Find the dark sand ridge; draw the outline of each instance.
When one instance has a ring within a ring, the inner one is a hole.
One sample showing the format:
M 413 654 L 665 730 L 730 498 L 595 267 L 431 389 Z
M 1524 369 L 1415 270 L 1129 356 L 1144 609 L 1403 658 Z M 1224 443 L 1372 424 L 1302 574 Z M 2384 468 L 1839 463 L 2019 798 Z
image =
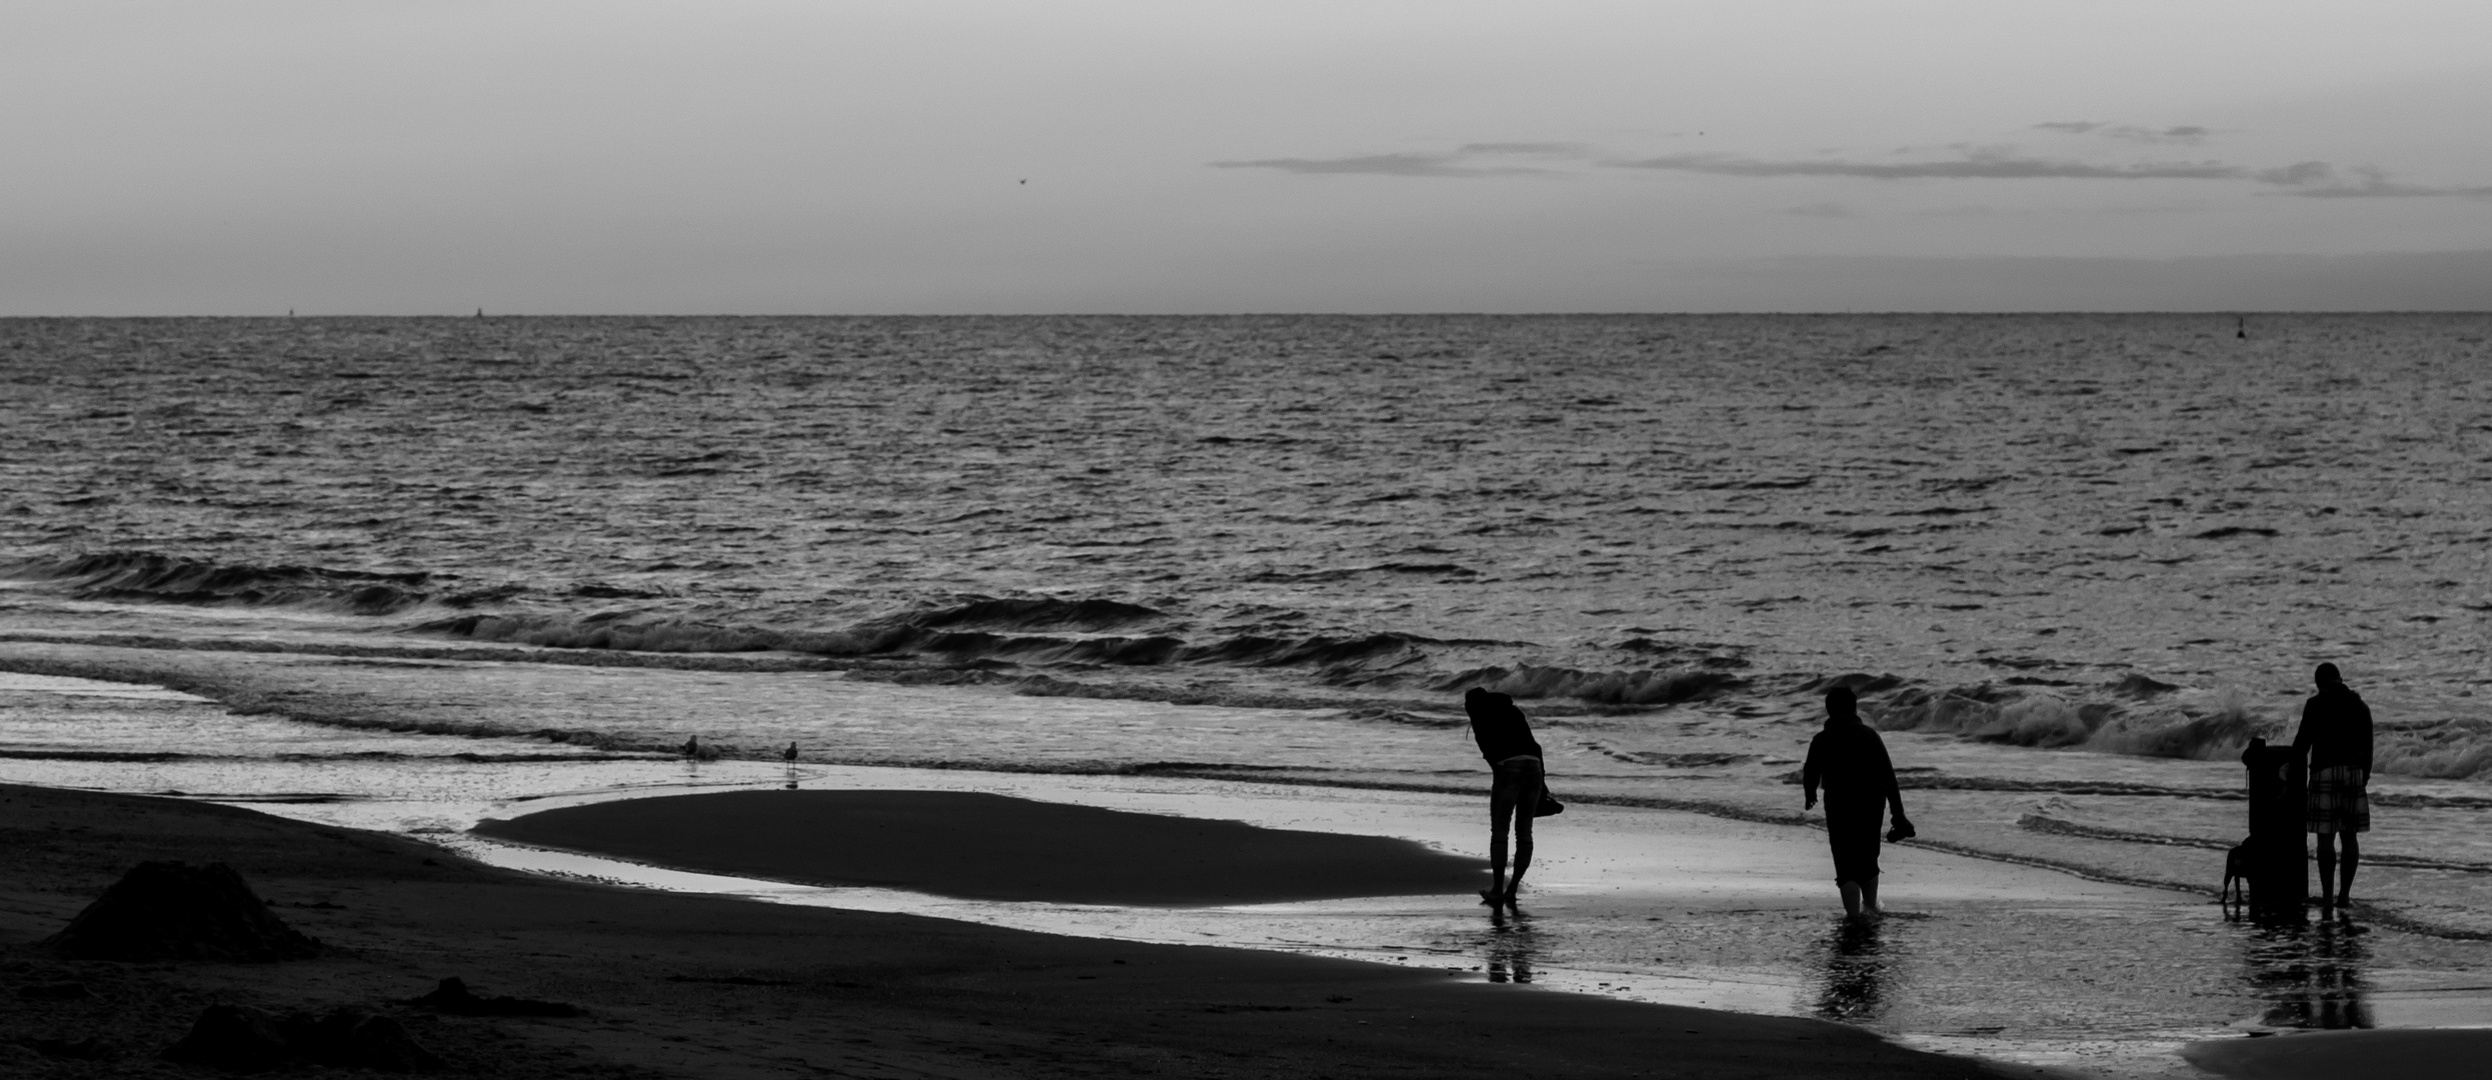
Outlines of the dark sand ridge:
M 1213 905 L 1392 895 L 1467 895 L 1486 885 L 1483 865 L 1403 839 L 1263 828 L 1231 821 L 1184 818 L 965 792 L 846 790 L 842 791 L 742 791 L 608 801 L 483 822 L 474 831 L 485 836 L 691 870 L 810 884 L 893 888 L 971 899 L 1129 905 Z
M 2036 1074 L 1908 1050 L 1839 1024 L 1648 1005 L 1467 981 L 1380 965 L 1252 952 L 1058 937 L 919 917 L 816 909 L 545 880 L 479 866 L 411 841 L 176 800 L 0 785 L 0 1071 L 16 1075 L 188 1075 L 151 1057 L 211 1002 L 285 1010 L 355 1005 L 397 1015 L 460 1075 L 538 1078 L 558 1075 L 747 1077 L 878 1076 L 1629 1077 L 1964 1077 Z M 331 947 L 318 959 L 276 964 L 128 964 L 60 961 L 36 946 L 138 860 L 220 860 L 235 866 L 287 921 Z M 455 974 L 481 993 L 573 1002 L 587 1015 L 565 1019 L 435 1017 L 394 1005 Z M 92 1037 L 114 1059 L 101 1065 L 44 1059 L 14 1045 L 19 1039 Z M 22 987 L 81 983 L 93 997 L 58 1000 L 19 996 Z

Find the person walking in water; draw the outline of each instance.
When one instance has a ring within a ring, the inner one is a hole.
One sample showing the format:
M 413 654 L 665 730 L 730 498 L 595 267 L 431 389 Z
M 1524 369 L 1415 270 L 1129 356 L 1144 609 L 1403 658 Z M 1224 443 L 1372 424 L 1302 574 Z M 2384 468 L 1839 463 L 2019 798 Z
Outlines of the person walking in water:
M 2339 670 L 2333 663 L 2321 663 L 2314 674 L 2317 691 L 2307 699 L 2292 746 L 2296 756 L 2307 754 L 2306 828 L 2315 835 L 2322 909 L 2344 909 L 2350 902 L 2350 889 L 2359 864 L 2358 834 L 2370 828 L 2366 781 L 2373 762 L 2373 720 L 2362 698 L 2343 683 Z M 2341 864 L 2336 853 L 2339 838 L 2344 849 Z
M 1475 741 L 1492 770 L 1490 855 L 1492 864 L 1492 887 L 1481 892 L 1482 902 L 1494 906 L 1513 906 L 1533 853 L 1533 820 L 1544 792 L 1544 753 L 1531 732 L 1527 719 L 1509 695 L 1474 687 L 1466 692 L 1465 703 Z M 1514 839 L 1512 875 L 1507 874 L 1507 834 L 1510 823 Z
M 1840 685 L 1826 692 L 1827 717 L 1823 730 L 1812 739 L 1803 766 L 1804 809 L 1815 807 L 1821 785 L 1825 790 L 1827 826 L 1838 886 L 1848 918 L 1873 920 L 1881 914 L 1877 899 L 1880 828 L 1885 810 L 1891 804 L 1898 834 L 1909 835 L 1912 831 L 1904 810 L 1891 760 L 1880 736 L 1859 718 L 1855 693 Z

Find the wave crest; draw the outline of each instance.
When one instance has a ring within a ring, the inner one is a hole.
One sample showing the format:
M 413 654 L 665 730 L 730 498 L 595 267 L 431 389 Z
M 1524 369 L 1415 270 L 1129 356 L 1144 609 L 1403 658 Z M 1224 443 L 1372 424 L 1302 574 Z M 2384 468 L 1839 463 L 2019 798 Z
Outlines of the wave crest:
M 2212 760 L 2236 758 L 2253 738 L 2278 739 L 2284 732 L 2284 721 L 2258 715 L 2238 690 L 2222 690 L 2198 707 L 2175 704 L 2148 708 L 2116 701 L 2079 701 L 2048 693 L 1986 684 L 1940 690 L 1907 687 L 1867 712 L 1874 726 L 1884 730 L 1950 733 L 1980 741 L 2039 748 L 2072 748 L 2138 756 Z M 2139 697 L 2134 677 L 2108 688 L 2115 697 Z M 2153 695 L 2171 691 L 2169 684 L 2157 684 Z
M 10 568 L 20 576 L 64 582 L 79 599 L 130 600 L 197 605 L 233 604 L 251 606 L 286 605 L 313 606 L 365 615 L 389 614 L 419 605 L 434 597 L 426 588 L 435 575 L 422 571 L 392 573 L 309 566 L 225 564 L 142 551 L 115 551 L 88 554 L 55 561 L 32 560 Z
M 1069 600 L 1051 597 L 967 597 L 949 606 L 924 609 L 894 617 L 894 624 L 928 629 L 966 627 L 999 630 L 1070 629 L 1093 631 L 1113 630 L 1163 617 L 1161 612 L 1148 607 L 1099 598 Z
M 1440 683 L 1436 689 L 1451 690 L 1476 685 L 1518 698 L 1572 697 L 1594 704 L 1629 705 L 1663 705 L 1705 700 L 1748 685 L 1748 679 L 1717 670 L 1677 670 L 1585 671 L 1569 668 L 1525 665 L 1513 668 L 1491 667 L 1466 671 Z

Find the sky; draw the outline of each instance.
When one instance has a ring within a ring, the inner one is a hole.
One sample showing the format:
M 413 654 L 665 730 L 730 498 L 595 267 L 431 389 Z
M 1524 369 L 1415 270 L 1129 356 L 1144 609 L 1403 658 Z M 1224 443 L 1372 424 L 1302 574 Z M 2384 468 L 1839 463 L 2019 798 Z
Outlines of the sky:
M 0 315 L 667 314 L 2492 309 L 2492 6 L 2478 2 L 1831 0 L 1680 2 L 1404 0 L 692 3 L 424 0 L 157 2 L 10 0 L 0 61 Z

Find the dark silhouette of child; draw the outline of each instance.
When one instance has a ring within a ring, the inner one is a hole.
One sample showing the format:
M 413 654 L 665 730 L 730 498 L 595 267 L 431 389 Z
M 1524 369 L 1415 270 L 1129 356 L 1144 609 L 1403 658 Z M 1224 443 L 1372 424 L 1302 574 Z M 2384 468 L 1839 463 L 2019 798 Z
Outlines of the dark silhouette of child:
M 2318 691 L 2307 699 L 2292 747 L 2297 755 L 2307 754 L 2306 822 L 2308 831 L 2315 834 L 2322 905 L 2329 909 L 2346 907 L 2359 862 L 2358 834 L 2370 828 L 2367 780 L 2373 761 L 2373 720 L 2365 702 L 2343 682 L 2337 666 L 2322 662 L 2313 675 Z M 2340 837 L 2345 851 L 2340 865 L 2335 848 Z
M 1803 767 L 1804 809 L 1815 807 L 1820 786 L 1825 787 L 1827 826 L 1838 886 L 1848 917 L 1877 918 L 1878 857 L 1883 813 L 1891 804 L 1899 832 L 1910 829 L 1891 762 L 1880 736 L 1858 717 L 1856 697 L 1848 687 L 1837 686 L 1826 694 L 1827 719 L 1822 731 L 1812 739 Z
M 1544 753 L 1531 732 L 1527 719 L 1509 695 L 1474 687 L 1466 692 L 1465 703 L 1473 734 L 1481 752 L 1492 768 L 1491 831 L 1492 888 L 1481 892 L 1483 904 L 1512 906 L 1514 902 L 1533 855 L 1533 819 L 1544 789 Z M 1510 823 L 1515 841 L 1512 877 L 1507 875 L 1507 832 Z

